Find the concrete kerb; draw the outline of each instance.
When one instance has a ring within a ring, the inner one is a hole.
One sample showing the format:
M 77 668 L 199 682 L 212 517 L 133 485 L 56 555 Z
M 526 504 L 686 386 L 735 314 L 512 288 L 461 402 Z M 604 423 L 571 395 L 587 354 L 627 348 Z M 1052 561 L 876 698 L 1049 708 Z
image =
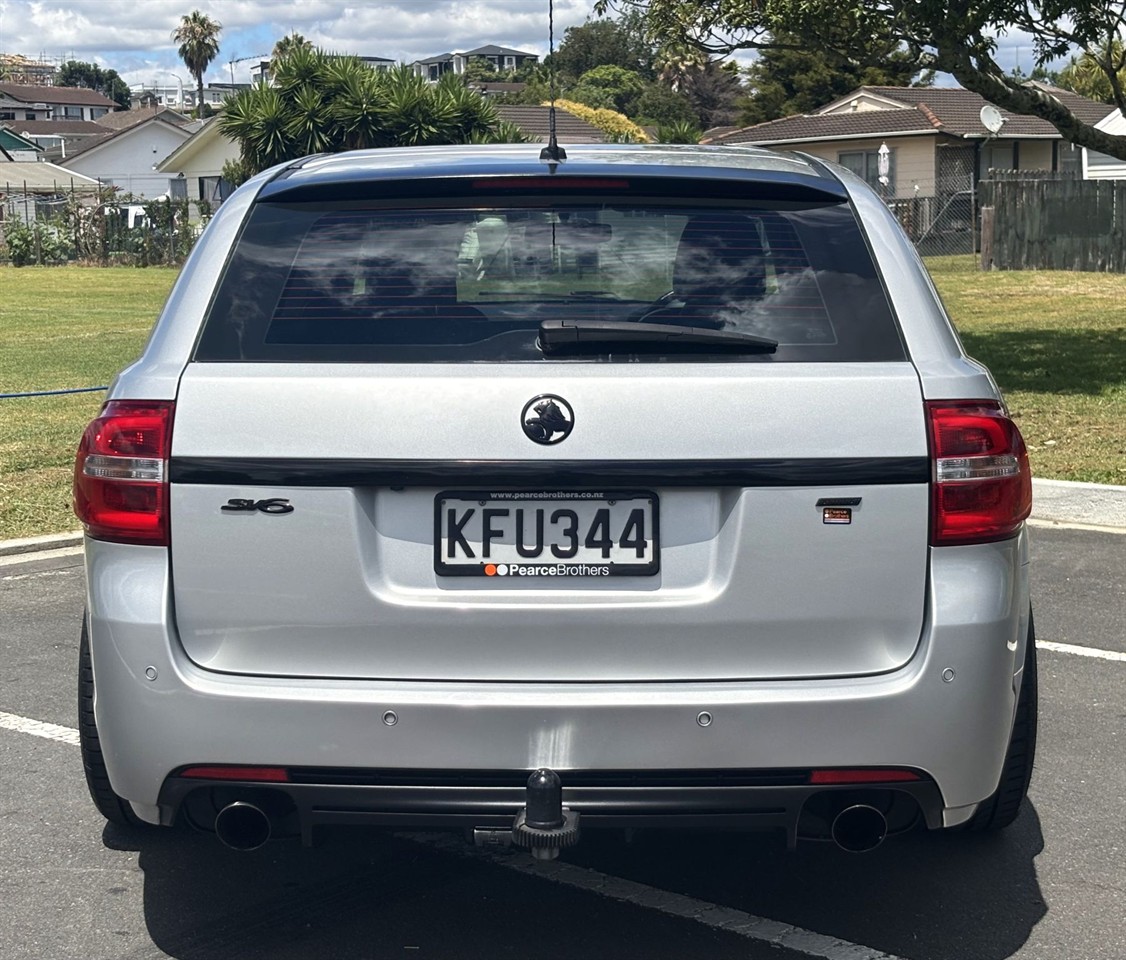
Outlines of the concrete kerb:
M 80 546 L 83 541 L 83 532 L 79 530 L 65 533 L 0 541 L 0 557 Z
M 1067 481 L 1034 479 L 1032 519 L 1052 523 L 1126 529 L 1126 486 L 1119 486 Z M 81 530 L 67 533 L 0 541 L 0 557 L 64 548 L 81 545 L 83 536 Z
M 1040 521 L 1114 528 L 1126 528 L 1126 486 L 1107 485 L 1057 480 L 1033 479 L 1033 505 L 1032 518 Z

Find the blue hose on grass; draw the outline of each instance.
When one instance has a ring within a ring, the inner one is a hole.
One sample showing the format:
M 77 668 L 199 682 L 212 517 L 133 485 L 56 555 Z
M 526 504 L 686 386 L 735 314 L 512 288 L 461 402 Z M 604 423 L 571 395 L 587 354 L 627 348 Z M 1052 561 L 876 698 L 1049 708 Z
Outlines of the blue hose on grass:
M 76 394 L 103 391 L 107 390 L 109 386 L 96 386 L 98 387 L 77 388 L 54 390 L 9 393 L 0 393 L 0 399 L 4 399 L 45 396 Z

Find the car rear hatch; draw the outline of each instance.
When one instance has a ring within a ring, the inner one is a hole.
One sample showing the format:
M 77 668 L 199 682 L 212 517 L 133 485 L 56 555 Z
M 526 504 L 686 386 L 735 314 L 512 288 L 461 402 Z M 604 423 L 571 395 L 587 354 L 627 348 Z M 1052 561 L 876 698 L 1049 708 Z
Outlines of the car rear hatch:
M 264 676 L 535 682 L 786 679 L 875 674 L 906 663 L 919 643 L 926 595 L 929 461 L 921 390 L 851 208 L 828 188 L 725 183 L 687 193 L 683 182 L 572 178 L 565 191 L 501 180 L 431 186 L 424 202 L 399 185 L 343 200 L 280 192 L 257 204 L 216 294 L 195 358 L 185 369 L 177 397 L 170 469 L 171 541 L 176 626 L 188 656 L 207 669 Z

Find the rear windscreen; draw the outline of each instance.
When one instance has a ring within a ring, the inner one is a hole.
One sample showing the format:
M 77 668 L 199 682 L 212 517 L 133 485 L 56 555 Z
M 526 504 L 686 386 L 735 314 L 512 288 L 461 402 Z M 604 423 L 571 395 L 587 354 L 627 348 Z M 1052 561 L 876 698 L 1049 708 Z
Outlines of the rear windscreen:
M 448 201 L 439 206 L 357 208 L 343 203 L 260 203 L 254 207 L 217 290 L 195 358 L 204 361 L 532 362 L 545 360 L 642 362 L 709 359 L 706 349 L 611 343 L 574 357 L 544 354 L 538 336 L 543 321 L 641 323 L 745 333 L 778 341 L 774 354 L 716 354 L 715 359 L 758 362 L 903 360 L 905 354 L 884 292 L 851 208 L 840 202 L 737 206 L 612 198 L 554 200 L 537 196 L 489 203 Z

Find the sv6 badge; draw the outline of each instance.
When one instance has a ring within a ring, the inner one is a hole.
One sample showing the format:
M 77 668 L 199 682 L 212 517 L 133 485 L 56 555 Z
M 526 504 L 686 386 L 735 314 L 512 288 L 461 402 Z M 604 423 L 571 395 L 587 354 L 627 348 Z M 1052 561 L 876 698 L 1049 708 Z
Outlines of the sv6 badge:
M 227 503 L 220 508 L 224 512 L 260 512 L 270 514 L 287 514 L 293 512 L 295 508 L 290 504 L 289 499 L 275 498 L 261 500 L 245 499 L 229 499 Z

